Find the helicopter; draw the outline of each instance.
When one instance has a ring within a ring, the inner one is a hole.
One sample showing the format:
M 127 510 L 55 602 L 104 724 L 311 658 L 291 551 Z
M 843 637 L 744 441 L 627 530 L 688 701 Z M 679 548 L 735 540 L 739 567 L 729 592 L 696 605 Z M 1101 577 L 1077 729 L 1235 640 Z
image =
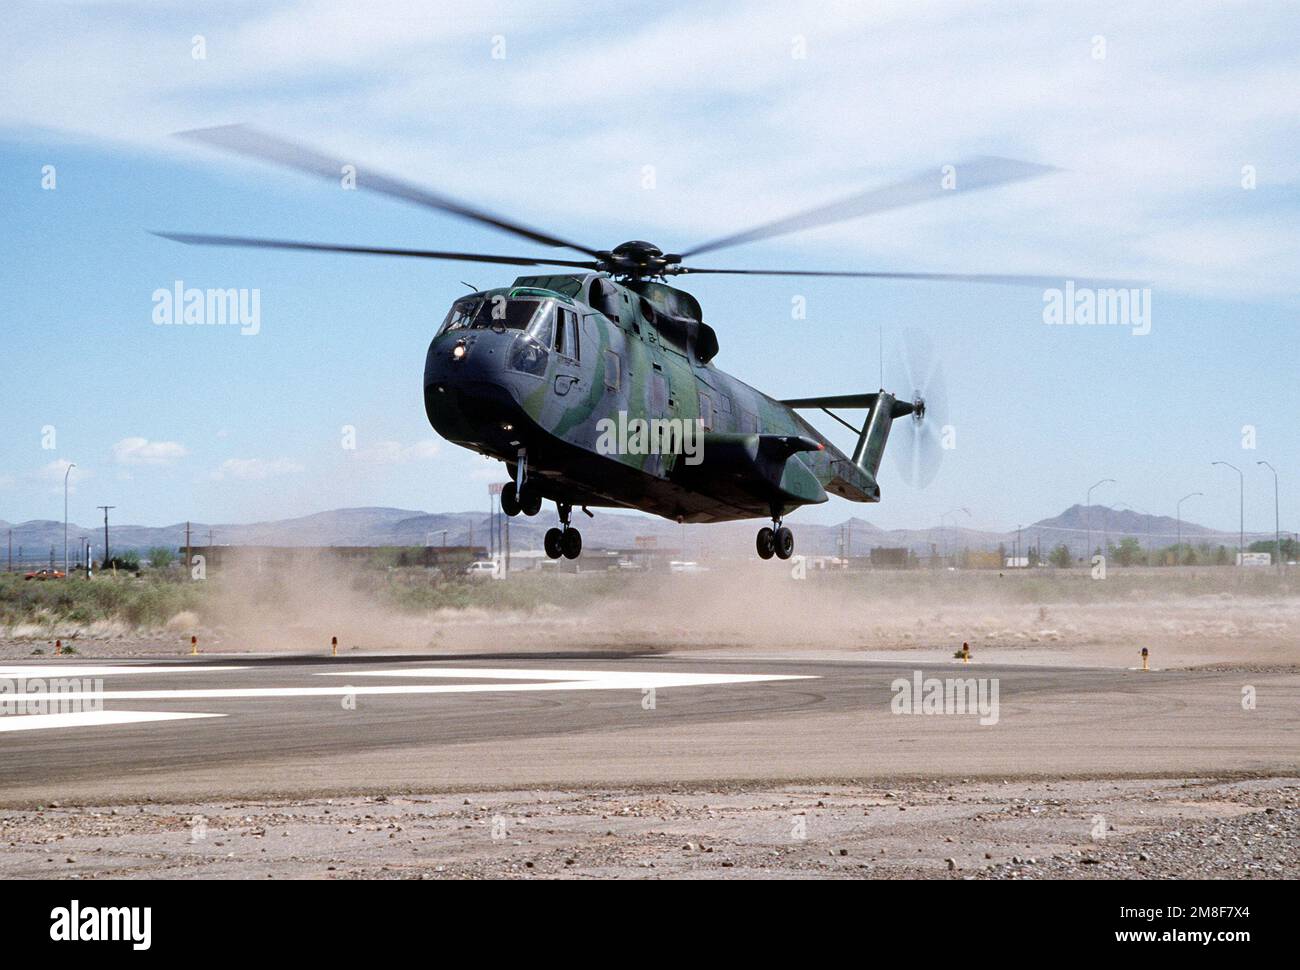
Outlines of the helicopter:
M 184 244 L 392 256 L 526 267 L 531 271 L 508 284 L 457 296 L 431 340 L 424 363 L 423 400 L 429 424 L 448 441 L 505 463 L 509 475 L 499 494 L 504 514 L 536 516 L 547 499 L 555 504 L 559 524 L 544 535 L 547 556 L 575 560 L 582 551 L 582 535 L 572 522 L 574 509 L 623 508 L 696 524 L 766 517 L 754 540 L 760 559 L 790 559 L 795 537 L 783 518 L 797 508 L 826 502 L 831 494 L 856 502 L 880 502 L 879 467 L 893 427 L 907 433 L 902 465 L 905 480 L 923 487 L 933 476 L 941 450 L 936 412 L 941 394 L 941 368 L 913 366 L 906 393 L 867 392 L 777 400 L 714 366 L 720 343 L 695 297 L 666 281 L 688 275 L 835 277 L 1054 286 L 1063 276 L 858 271 L 708 268 L 694 265 L 694 257 L 746 243 L 1039 176 L 1055 170 L 1049 166 L 983 155 L 671 253 L 639 239 L 606 250 L 588 247 L 423 188 L 244 125 L 230 125 L 178 133 L 192 142 L 335 181 L 352 171 L 356 187 L 491 227 L 541 246 L 567 249 L 585 258 L 484 254 L 173 232 L 154 234 Z M 821 410 L 856 434 L 856 445 L 847 456 L 798 412 Z M 866 410 L 865 420 L 857 427 L 836 413 L 840 410 Z

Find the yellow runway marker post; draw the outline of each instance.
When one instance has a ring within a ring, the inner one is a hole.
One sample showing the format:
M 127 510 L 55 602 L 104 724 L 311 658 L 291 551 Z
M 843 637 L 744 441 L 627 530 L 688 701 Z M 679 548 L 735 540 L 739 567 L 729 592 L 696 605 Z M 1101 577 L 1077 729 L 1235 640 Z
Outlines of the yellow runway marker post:
M 193 635 L 191 637 L 191 655 L 194 656 L 198 655 L 199 652 L 197 642 L 197 636 Z
M 332 636 L 331 640 L 332 656 L 337 657 L 338 653 L 338 643 L 337 636 Z

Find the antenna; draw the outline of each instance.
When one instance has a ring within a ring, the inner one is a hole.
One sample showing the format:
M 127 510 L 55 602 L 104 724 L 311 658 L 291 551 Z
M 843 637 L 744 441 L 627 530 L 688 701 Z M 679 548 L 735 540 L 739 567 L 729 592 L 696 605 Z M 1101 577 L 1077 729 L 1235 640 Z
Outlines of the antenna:
M 880 390 L 884 391 L 883 366 L 883 321 L 878 329 L 879 348 Z

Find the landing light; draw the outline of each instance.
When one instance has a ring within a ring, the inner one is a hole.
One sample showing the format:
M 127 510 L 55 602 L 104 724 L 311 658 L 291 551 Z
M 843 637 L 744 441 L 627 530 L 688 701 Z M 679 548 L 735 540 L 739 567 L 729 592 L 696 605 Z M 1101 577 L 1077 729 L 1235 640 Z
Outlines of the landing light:
M 459 342 L 453 347 L 452 354 L 453 358 L 458 360 L 464 357 L 467 349 L 465 344 L 463 342 Z

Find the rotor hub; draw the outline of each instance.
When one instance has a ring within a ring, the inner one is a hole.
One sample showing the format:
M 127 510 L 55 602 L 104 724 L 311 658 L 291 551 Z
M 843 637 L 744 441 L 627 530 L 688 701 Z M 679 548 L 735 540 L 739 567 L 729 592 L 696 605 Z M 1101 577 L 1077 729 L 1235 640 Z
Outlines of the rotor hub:
M 662 276 L 679 272 L 681 256 L 676 254 L 664 254 L 658 246 L 644 240 L 630 240 L 619 245 L 610 251 L 601 251 L 598 255 L 603 269 L 616 275 L 633 278 Z

